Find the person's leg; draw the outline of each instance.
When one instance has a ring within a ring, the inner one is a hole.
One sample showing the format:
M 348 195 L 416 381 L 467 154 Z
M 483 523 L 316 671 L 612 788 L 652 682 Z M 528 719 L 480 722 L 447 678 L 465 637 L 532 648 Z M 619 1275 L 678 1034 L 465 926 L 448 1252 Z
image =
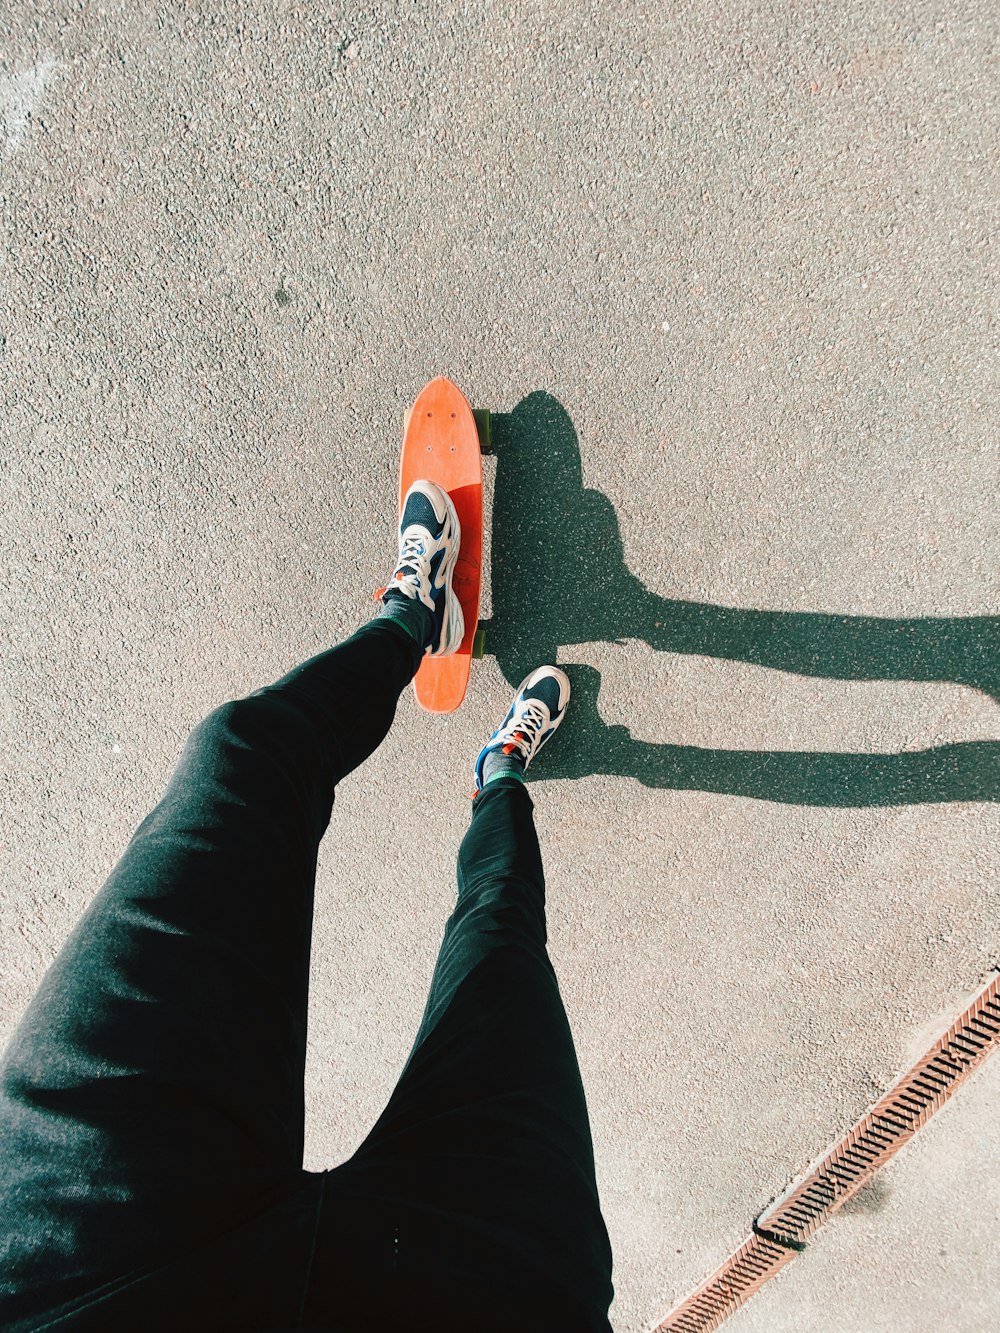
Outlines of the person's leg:
M 488 782 L 474 798 L 471 823 L 458 854 L 458 903 L 446 926 L 422 1022 L 411 1054 L 385 1111 L 351 1160 L 328 1173 L 312 1278 L 304 1311 L 306 1320 L 362 1320 L 370 1330 L 397 1327 L 449 1329 L 605 1330 L 613 1293 L 611 1248 L 600 1208 L 587 1106 L 572 1035 L 547 949 L 544 877 L 530 794 L 518 777 L 503 776 Z
M 390 728 L 400 693 L 417 670 L 424 648 L 401 624 L 381 618 L 249 697 L 224 703 L 194 728 L 160 803 L 145 819 L 41 982 L 0 1064 L 0 1324 L 34 1328 L 34 1317 L 85 1296 L 96 1287 L 208 1243 L 301 1185 L 302 1178 L 303 1079 L 314 880 L 318 846 L 330 819 L 335 786 L 376 748 Z
M 451 582 L 461 537 L 453 503 L 440 487 L 416 481 L 407 497 L 399 529 L 400 555 L 378 619 L 268 687 L 213 711 L 193 732 L 166 790 L 51 966 L 0 1061 L 0 1321 L 5 1329 L 52 1328 L 247 1328 L 239 1310 L 256 1307 L 270 1327 L 287 1292 L 300 1309 L 323 1180 L 302 1171 L 303 1074 L 313 887 L 318 844 L 329 821 L 336 783 L 376 748 L 390 726 L 398 698 L 425 654 L 454 651 L 462 620 Z M 209 1301 L 199 1301 L 198 1273 L 213 1283 Z M 277 1269 L 255 1261 L 270 1252 Z

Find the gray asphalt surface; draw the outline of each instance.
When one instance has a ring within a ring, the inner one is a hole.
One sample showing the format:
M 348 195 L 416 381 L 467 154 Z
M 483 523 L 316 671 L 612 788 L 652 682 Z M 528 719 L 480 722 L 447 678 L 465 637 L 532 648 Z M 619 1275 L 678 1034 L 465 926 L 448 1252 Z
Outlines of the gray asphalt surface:
M 493 513 L 490 643 L 459 713 L 432 719 L 405 693 L 388 741 L 342 788 L 319 866 L 312 980 L 306 1166 L 332 1165 L 351 1154 L 385 1105 L 412 1044 L 451 899 L 475 758 L 526 669 L 554 659 L 572 675 L 575 709 L 531 774 L 548 885 L 550 943 L 588 1089 L 601 1195 L 616 1256 L 615 1333 L 646 1331 L 744 1239 L 753 1217 L 872 1103 L 953 1018 L 1000 960 L 998 913 L 997 173 L 999 12 L 994 4 L 592 4 L 137 5 L 15 1 L 0 13 L 0 471 L 3 572 L 0 989 L 5 1040 L 53 956 L 164 786 L 189 729 L 213 706 L 267 683 L 364 622 L 396 559 L 395 491 L 403 412 L 430 377 L 448 374 L 477 406 L 499 413 L 502 446 L 488 464 Z M 733 1330 L 901 1333 L 997 1331 L 998 1069 L 987 1065 L 854 1206 L 731 1322 Z

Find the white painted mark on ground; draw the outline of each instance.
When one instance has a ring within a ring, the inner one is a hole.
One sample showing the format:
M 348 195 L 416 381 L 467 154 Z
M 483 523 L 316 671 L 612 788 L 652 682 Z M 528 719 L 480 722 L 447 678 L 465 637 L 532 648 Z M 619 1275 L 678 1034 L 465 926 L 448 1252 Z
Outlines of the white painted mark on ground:
M 19 145 L 46 86 L 53 72 L 60 67 L 60 62 L 51 57 L 45 57 L 31 69 L 17 73 L 0 75 L 0 135 L 7 153 L 12 154 Z

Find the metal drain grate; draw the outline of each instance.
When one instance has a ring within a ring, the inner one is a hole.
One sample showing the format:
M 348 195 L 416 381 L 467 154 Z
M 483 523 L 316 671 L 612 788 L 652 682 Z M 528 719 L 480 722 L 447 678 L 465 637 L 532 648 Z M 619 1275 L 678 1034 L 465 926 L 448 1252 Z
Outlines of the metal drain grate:
M 991 1050 L 1000 1044 L 1000 977 L 999 973 L 922 1059 L 797 1183 L 793 1183 L 753 1224 L 753 1235 L 699 1288 L 674 1309 L 652 1333 L 706 1333 L 717 1328 L 763 1284 L 803 1249 L 807 1238 L 909 1140 Z

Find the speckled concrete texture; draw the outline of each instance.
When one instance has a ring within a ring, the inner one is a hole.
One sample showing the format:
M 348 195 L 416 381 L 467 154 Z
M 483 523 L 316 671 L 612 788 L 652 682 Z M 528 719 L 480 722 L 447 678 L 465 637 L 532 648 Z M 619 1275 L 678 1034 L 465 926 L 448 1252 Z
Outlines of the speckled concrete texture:
M 498 454 L 486 462 L 491 514 L 488 650 L 459 713 L 431 718 L 405 693 L 390 738 L 341 788 L 318 873 L 307 1082 L 307 1167 L 331 1166 L 352 1153 L 384 1106 L 412 1044 L 454 889 L 455 852 L 468 821 L 473 761 L 528 668 L 556 660 L 575 686 L 569 717 L 530 775 L 547 875 L 550 943 L 588 1089 L 601 1194 L 615 1253 L 615 1333 L 646 1331 L 744 1239 L 753 1217 L 892 1083 L 1000 962 L 997 236 L 1000 12 L 994 4 L 593 3 L 163 4 L 14 0 L 0 12 L 0 547 L 2 566 L 0 995 L 5 1038 L 65 937 L 161 791 L 191 727 L 215 705 L 265 684 L 367 620 L 396 556 L 395 491 L 403 412 L 429 378 L 444 373 L 497 418 Z M 882 1333 L 997 1329 L 995 1068 L 985 1067 L 884 1174 L 884 1208 L 841 1218 L 732 1322 L 732 1328 Z

